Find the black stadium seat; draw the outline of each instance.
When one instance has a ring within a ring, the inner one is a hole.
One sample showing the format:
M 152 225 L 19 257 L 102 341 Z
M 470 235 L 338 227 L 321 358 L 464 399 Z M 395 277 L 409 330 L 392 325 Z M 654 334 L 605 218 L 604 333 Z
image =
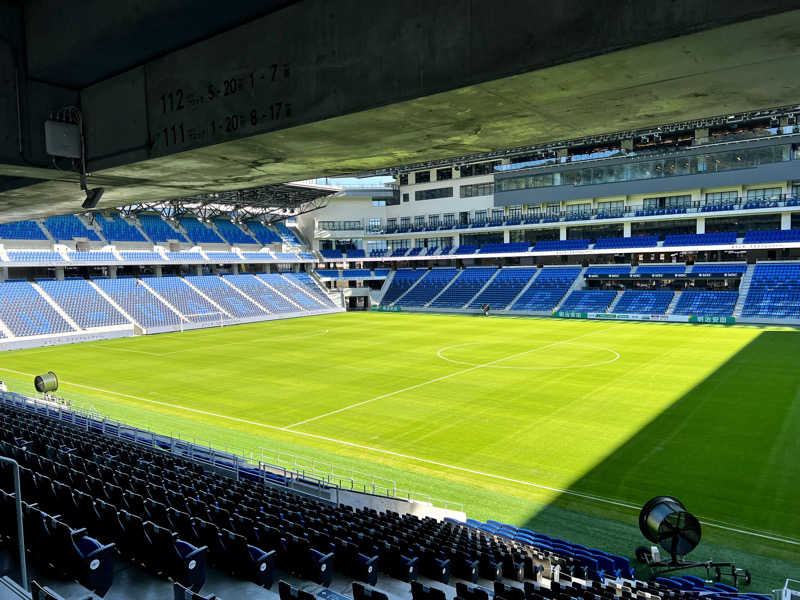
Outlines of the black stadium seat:
M 358 582 L 353 582 L 352 588 L 353 592 L 354 600 L 389 600 L 389 597 L 385 593 L 373 588 L 367 587 Z
M 280 600 L 316 600 L 315 596 L 312 594 L 303 590 L 298 589 L 282 580 L 278 584 L 278 588 Z
M 201 594 L 183 586 L 178 583 L 173 583 L 173 600 L 222 600 L 213 594 Z

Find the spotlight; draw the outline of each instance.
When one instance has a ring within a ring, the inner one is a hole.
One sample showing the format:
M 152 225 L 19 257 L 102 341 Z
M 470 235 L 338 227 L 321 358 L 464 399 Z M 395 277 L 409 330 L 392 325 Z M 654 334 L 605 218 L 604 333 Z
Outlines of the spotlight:
M 104 188 L 98 187 L 99 188 L 86 189 L 86 198 L 82 204 L 82 208 L 87 209 L 92 209 L 96 207 L 104 192 Z

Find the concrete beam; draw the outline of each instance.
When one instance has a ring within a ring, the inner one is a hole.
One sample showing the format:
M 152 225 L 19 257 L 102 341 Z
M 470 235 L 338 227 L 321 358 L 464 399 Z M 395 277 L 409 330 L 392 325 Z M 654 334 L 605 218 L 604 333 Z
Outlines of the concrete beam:
M 346 1 L 333 6 L 322 0 L 307 0 L 84 89 L 80 99 L 86 118 L 92 185 L 105 185 L 104 207 L 371 169 L 786 104 L 800 99 L 800 75 L 795 67 L 800 56 L 800 10 L 772 14 L 800 6 L 800 2 L 774 1 L 760 3 L 683 0 L 650 3 L 508 2 L 503 5 L 475 0 L 411 1 L 400 3 Z M 80 193 L 63 173 L 48 177 L 46 183 L 0 192 L 0 221 L 75 209 Z M 1 175 L 20 168 L 0 167 Z

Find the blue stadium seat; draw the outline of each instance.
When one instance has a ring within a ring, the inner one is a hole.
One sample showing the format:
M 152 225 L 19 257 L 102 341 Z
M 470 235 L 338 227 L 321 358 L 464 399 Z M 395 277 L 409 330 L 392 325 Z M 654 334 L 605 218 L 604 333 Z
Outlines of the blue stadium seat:
M 605 312 L 616 297 L 617 292 L 613 290 L 575 290 L 569 294 L 558 310 L 565 311 L 596 312 Z
M 684 291 L 680 296 L 673 312 L 674 314 L 681 315 L 714 316 L 732 316 L 738 297 L 738 291 Z
M 435 268 L 426 272 L 414 288 L 397 301 L 396 305 L 406 307 L 421 307 L 429 302 L 451 281 L 458 275 L 459 270 L 454 268 Z
M 152 264 L 165 262 L 165 260 L 161 254 L 153 251 L 119 251 L 123 261 L 127 261 L 142 264 Z
M 486 288 L 472 301 L 467 308 L 478 308 L 487 303 L 492 310 L 502 310 L 510 304 L 538 271 L 535 267 L 508 267 L 502 269 Z
M 663 264 L 661 265 L 641 265 L 636 268 L 636 274 L 654 275 L 675 274 L 686 273 L 686 266 L 683 264 Z
M 240 244 L 250 244 L 254 245 L 258 243 L 255 239 L 246 233 L 237 225 L 228 219 L 218 218 L 214 220 L 214 225 L 221 236 L 231 245 Z
M 522 253 L 527 252 L 530 248 L 530 242 L 516 242 L 514 243 L 483 244 L 478 253 L 481 254 L 506 253 Z
M 48 295 L 83 329 L 128 324 L 128 320 L 84 279 L 67 279 L 62 281 L 50 280 L 42 280 L 36 281 Z
M 138 323 L 144 327 L 178 326 L 181 322 L 181 318 L 146 288 L 135 278 L 120 278 L 108 279 L 98 278 L 93 281 L 107 294 L 128 314 Z
M 15 336 L 27 336 L 42 335 L 75 331 L 73 327 L 59 314 L 29 282 L 5 282 L 0 285 L 0 318 L 8 327 Z
M 234 252 L 221 252 L 207 251 L 206 255 L 210 261 L 219 264 L 242 263 L 242 258 Z
M 586 275 L 605 275 L 614 274 L 625 275 L 631 272 L 631 265 L 607 265 L 603 266 L 598 266 L 587 267 Z
M 147 240 L 138 229 L 123 219 L 120 215 L 115 213 L 110 216 L 103 215 L 102 213 L 96 213 L 96 223 L 100 225 L 104 236 L 109 242 L 146 242 Z
M 286 225 L 284 221 L 277 221 L 274 225 L 278 233 L 284 242 L 291 245 L 301 245 L 300 241 L 297 237 Z
M 309 274 L 304 272 L 286 272 L 281 274 L 285 279 L 293 283 L 326 307 L 331 308 L 335 307 L 335 305 L 328 295 L 322 291 L 318 285 L 314 282 Z
M 626 290 L 615 306 L 614 312 L 619 313 L 648 314 L 665 314 L 674 296 L 673 290 Z
M 428 271 L 425 269 L 420 269 L 416 270 L 410 269 L 398 269 L 393 278 L 380 303 L 386 305 L 393 303 L 403 294 L 421 277 Z
M 266 314 L 265 310 L 229 284 L 222 278 L 216 275 L 204 275 L 200 276 L 187 276 L 186 281 L 210 298 L 234 318 L 246 318 L 260 316 Z
M 217 243 L 224 243 L 224 240 L 210 227 L 196 218 L 192 217 L 179 217 L 179 222 L 192 242 L 196 244 Z
M 189 239 L 182 233 L 178 231 L 166 220 L 159 215 L 147 214 L 138 214 L 138 220 L 143 230 L 146 234 L 153 242 L 158 243 L 165 242 L 169 240 L 175 240 L 183 242 L 189 242 Z
M 747 244 L 768 243 L 795 242 L 800 242 L 800 229 L 789 229 L 785 230 L 774 230 L 752 231 L 746 232 L 743 243 Z
M 724 232 L 722 233 L 690 234 L 682 235 L 666 235 L 663 246 L 667 247 L 680 246 L 684 246 L 725 245 L 736 244 L 737 232 Z
M 71 251 L 67 253 L 69 260 L 75 262 L 90 264 L 113 262 L 119 262 L 112 252 L 98 251 Z
M 750 287 L 745 300 L 741 316 L 747 318 L 790 319 L 800 319 L 800 264 L 794 263 L 776 264 L 757 264 L 754 269 Z
M 58 241 L 68 241 L 77 238 L 87 238 L 91 241 L 101 241 L 101 239 L 95 231 L 87 228 L 79 218 L 75 215 L 63 215 L 61 216 L 56 216 L 45 219 L 45 226 L 49 231 L 52 237 Z
M 510 310 L 523 311 L 552 311 L 564 296 L 582 270 L 578 267 L 548 267 L 542 269 L 528 288 L 514 303 Z
M 274 231 L 259 221 L 247 221 L 245 224 L 252 233 L 256 240 L 263 245 L 267 245 L 277 243 L 281 243 L 281 237 Z
M 0 239 L 27 240 L 47 240 L 48 238 L 36 222 L 31 220 L 0 224 Z
M 577 250 L 583 250 L 588 248 L 590 240 L 586 239 L 574 239 L 572 240 L 542 241 L 536 243 L 533 249 L 536 252 L 553 252 Z
M 223 277 L 249 298 L 265 309 L 270 313 L 290 313 L 299 312 L 298 308 L 254 275 L 250 274 L 241 274 L 237 275 L 225 275 Z
M 692 273 L 702 273 L 706 274 L 725 273 L 744 273 L 746 270 L 746 263 L 716 263 L 714 264 L 695 264 L 692 269 Z
M 142 277 L 141 280 L 179 312 L 190 321 L 198 322 L 203 321 L 217 321 L 225 317 L 219 309 L 189 286 L 183 278 L 172 276 L 162 277 Z
M 594 248 L 595 249 L 637 248 L 648 247 L 653 247 L 657 246 L 658 236 L 646 236 L 637 236 L 614 238 L 598 238 L 595 243 Z
M 465 306 L 470 300 L 487 282 L 497 271 L 497 267 L 471 267 L 463 269 L 453 283 L 434 301 L 429 306 L 433 308 L 460 308 Z
M 291 278 L 286 276 L 287 274 L 271 273 L 273 274 L 259 274 L 258 277 L 288 298 L 300 306 L 304 310 L 319 310 L 323 307 L 321 302 L 293 284 Z
M 9 259 L 13 262 L 30 263 L 64 264 L 65 260 L 60 254 L 54 251 L 24 250 L 8 250 L 7 252 Z

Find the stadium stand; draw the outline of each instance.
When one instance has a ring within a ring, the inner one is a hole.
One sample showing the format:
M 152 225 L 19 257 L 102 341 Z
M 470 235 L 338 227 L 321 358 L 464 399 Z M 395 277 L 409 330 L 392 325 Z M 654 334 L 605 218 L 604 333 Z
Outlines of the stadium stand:
M 617 292 L 613 290 L 574 290 L 569 294 L 558 310 L 565 311 L 596 312 L 605 312 L 609 307 L 617 296 Z
M 146 235 L 155 243 L 165 242 L 169 240 L 175 240 L 189 243 L 189 239 L 182 233 L 173 228 L 171 224 L 159 215 L 145 214 L 139 214 L 138 218 L 141 226 Z
M 552 311 L 564 296 L 581 271 L 580 267 L 548 267 L 541 270 L 532 283 L 508 310 L 519 311 Z
M 608 265 L 606 266 L 592 266 L 587 268 L 586 275 L 602 275 L 617 274 L 622 275 L 631 273 L 631 265 Z
M 723 233 L 689 234 L 687 235 L 667 235 L 664 240 L 663 246 L 668 247 L 672 246 L 711 245 L 722 245 L 735 244 L 737 239 L 737 232 L 725 232 Z
M 103 236 L 110 242 L 146 242 L 147 240 L 138 229 L 123 219 L 119 214 L 115 213 L 109 216 L 100 213 L 96 213 L 95 221 L 101 228 L 103 232 Z
M 282 274 L 258 274 L 259 278 L 305 310 L 317 310 L 321 308 L 321 303 L 294 285 Z
M 246 296 L 271 313 L 287 313 L 298 312 L 298 308 L 270 287 L 266 285 L 254 275 L 250 274 L 242 274 L 238 275 L 223 275 L 224 278 Z
M 738 291 L 684 291 L 680 296 L 674 309 L 672 314 L 683 315 L 728 316 L 732 316 L 738 297 Z
M 488 304 L 491 310 L 503 310 L 518 295 L 536 273 L 537 269 L 532 267 L 528 268 L 518 268 L 511 267 L 501 269 L 488 286 L 477 296 L 471 301 L 467 308 L 479 308 L 484 304 Z
M 653 275 L 677 274 L 686 272 L 686 266 L 683 264 L 667 264 L 663 265 L 641 265 L 636 268 L 636 274 Z
M 59 241 L 68 241 L 77 238 L 87 238 L 91 241 L 102 241 L 94 230 L 88 229 L 76 215 L 63 215 L 61 216 L 48 217 L 44 222 L 45 226 L 48 230 L 53 238 Z
M 392 251 L 392 252 L 390 256 L 393 257 L 401 257 L 406 256 L 409 250 L 408 248 L 397 248 Z
M 276 243 L 281 243 L 281 237 L 274 231 L 258 221 L 247 221 L 245 224 L 252 233 L 256 240 L 263 245 L 266 245 Z
M 15 336 L 30 336 L 69 332 L 74 331 L 73 327 L 59 314 L 29 282 L 5 282 L 0 285 L 0 318 L 7 326 Z
M 387 305 L 394 302 L 422 277 L 428 271 L 425 269 L 398 269 L 390 283 L 381 301 L 382 304 Z
M 145 328 L 177 326 L 183 321 L 178 315 L 155 296 L 136 279 L 132 278 L 117 278 L 111 279 L 99 278 L 92 281 L 109 296 L 129 315 L 138 323 Z
M 40 286 L 69 316 L 77 325 L 83 329 L 129 324 L 129 320 L 113 306 L 84 279 L 68 279 L 63 281 L 49 280 L 36 280 Z
M 249 318 L 265 315 L 266 311 L 227 283 L 217 275 L 204 275 L 200 276 L 187 276 L 186 281 L 208 297 L 234 318 Z
M 169 261 L 177 262 L 181 263 L 192 262 L 206 262 L 206 259 L 198 252 L 190 252 L 166 252 L 166 255 Z
M 237 254 L 233 252 L 222 252 L 206 251 L 206 255 L 210 261 L 215 262 L 221 264 L 237 263 L 242 262 L 242 258 Z
M 220 314 L 220 310 L 189 286 L 181 277 L 169 276 L 162 277 L 142 277 L 141 281 L 154 291 L 186 318 L 190 321 L 219 320 L 226 317 Z
M 746 232 L 743 243 L 747 244 L 766 243 L 800 242 L 800 229 L 788 229 L 786 230 L 772 230 L 752 231 Z
M 66 261 L 59 253 L 54 251 L 26 250 L 7 250 L 8 258 L 13 262 L 21 262 L 59 264 Z
M 336 279 L 340 277 L 340 273 L 338 270 L 322 269 L 317 269 L 316 274 L 321 278 L 325 278 Z
M 346 253 L 348 259 L 352 259 L 365 258 L 366 255 L 363 249 L 348 249 Z
M 217 230 L 224 240 L 231 245 L 238 244 L 249 244 L 254 245 L 258 243 L 256 240 L 242 230 L 238 225 L 227 219 L 219 218 L 214 219 L 214 224 Z
M 586 239 L 575 239 L 571 240 L 541 241 L 536 243 L 533 249 L 536 252 L 540 252 L 544 251 L 551 252 L 555 252 L 575 250 L 583 250 L 588 248 L 590 240 Z
M 136 262 L 142 264 L 162 263 L 166 261 L 160 253 L 151 251 L 119 251 L 123 261 Z
M 330 308 L 336 306 L 333 302 L 319 287 L 312 279 L 308 273 L 300 272 L 287 272 L 282 274 L 282 277 L 298 286 L 325 306 Z
M 67 255 L 70 261 L 75 262 L 94 263 L 99 262 L 119 262 L 112 252 L 98 251 L 71 251 L 67 253 Z
M 470 267 L 461 271 L 461 272 L 449 287 L 429 305 L 434 308 L 460 308 L 466 305 L 469 301 L 489 280 L 497 271 L 497 267 Z
M 794 263 L 786 264 L 756 264 L 742 311 L 742 317 L 751 318 L 784 319 L 800 319 L 800 264 Z
M 389 275 L 390 269 L 374 269 L 373 272 L 375 277 L 385 277 Z
M 522 253 L 527 252 L 530 248 L 530 242 L 516 242 L 514 243 L 484 244 L 480 247 L 479 254 L 500 253 Z
M 370 278 L 372 275 L 369 269 L 344 269 L 342 272 L 342 278 L 347 279 Z
M 47 240 L 48 238 L 36 222 L 31 220 L 17 222 L 0 224 L 0 239 L 13 240 Z
M 324 249 L 319 251 L 324 259 L 334 259 L 334 260 L 343 258 L 343 254 L 341 250 L 335 249 Z
M 297 261 L 298 257 L 296 254 L 291 253 L 275 252 L 273 256 L 277 259 L 289 262 L 293 262 Z
M 243 258 L 248 261 L 261 262 L 270 261 L 274 260 L 274 256 L 268 252 L 241 252 Z
M 298 245 L 298 246 L 302 244 L 295 234 L 289 229 L 283 221 L 279 221 L 273 224 L 278 233 L 285 243 L 292 245 Z
M 195 217 L 180 217 L 179 222 L 192 242 L 196 244 L 213 243 L 224 243 L 224 240 L 210 227 Z
M 454 268 L 433 268 L 425 273 L 425 274 L 415 287 L 402 297 L 396 304 L 397 306 L 410 307 L 421 307 L 431 301 L 435 296 L 441 292 L 443 288 L 459 274 L 459 270 Z
M 721 264 L 695 264 L 692 269 L 692 273 L 707 273 L 711 274 L 722 273 L 744 273 L 746 269 L 746 264 L 742 263 L 723 263 Z
M 613 310 L 618 313 L 649 314 L 665 314 L 674 296 L 673 290 L 626 290 L 621 297 Z
M 626 238 L 598 238 L 594 245 L 594 249 L 606 249 L 629 248 L 652 247 L 657 246 L 658 240 L 658 236 L 635 236 Z
M 465 255 L 474 254 L 478 251 L 479 247 L 475 245 L 459 245 L 453 252 L 454 255 Z

